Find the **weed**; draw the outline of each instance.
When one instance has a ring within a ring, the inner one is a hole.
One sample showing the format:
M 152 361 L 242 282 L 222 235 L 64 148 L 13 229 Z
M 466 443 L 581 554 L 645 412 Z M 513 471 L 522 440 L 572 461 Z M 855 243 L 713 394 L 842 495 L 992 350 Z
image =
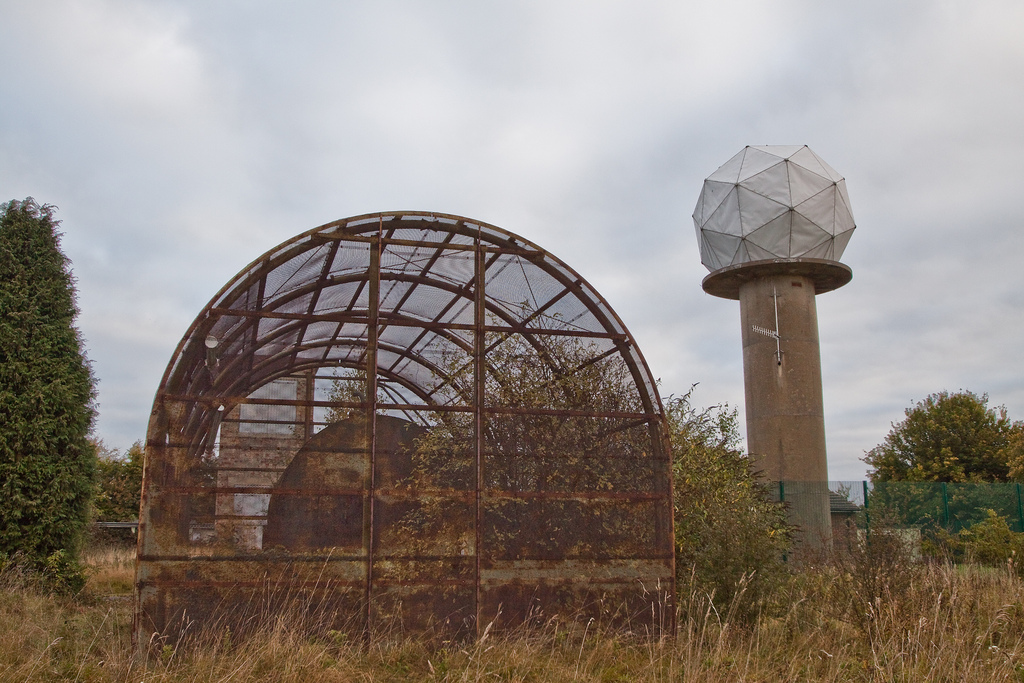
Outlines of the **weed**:
M 978 682 L 1020 680 L 1024 665 L 1024 581 L 1008 569 L 941 563 L 909 565 L 905 575 L 895 574 L 904 552 L 873 532 L 877 542 L 835 563 L 801 568 L 772 594 L 773 604 L 750 619 L 742 611 L 742 587 L 727 603 L 717 602 L 696 583 L 681 596 L 678 635 L 662 640 L 621 633 L 583 618 L 564 617 L 500 632 L 493 630 L 476 642 L 419 639 L 395 633 L 370 642 L 339 629 L 305 630 L 294 615 L 262 615 L 262 625 L 243 634 L 214 623 L 195 630 L 191 641 L 175 646 L 158 644 L 147 663 L 133 657 L 131 649 L 131 602 L 105 599 L 93 590 L 130 580 L 131 565 L 110 554 L 92 554 L 89 584 L 82 596 L 70 597 L 45 592 L 9 573 L 0 577 L 0 679 L 23 681 L 61 680 L 182 682 L 259 681 L 474 681 L 602 681 L 790 681 L 970 680 Z

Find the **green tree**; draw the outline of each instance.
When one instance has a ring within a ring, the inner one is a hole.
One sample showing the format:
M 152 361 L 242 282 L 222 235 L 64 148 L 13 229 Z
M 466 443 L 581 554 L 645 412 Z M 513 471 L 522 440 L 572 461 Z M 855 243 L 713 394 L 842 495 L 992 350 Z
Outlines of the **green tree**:
M 721 608 L 733 608 L 736 616 L 749 618 L 755 615 L 787 573 L 784 557 L 791 544 L 791 534 L 783 506 L 770 501 L 767 492 L 751 470 L 751 463 L 740 448 L 737 410 L 724 405 L 696 409 L 690 402 L 695 386 L 686 395 L 668 398 L 666 412 L 673 455 L 675 534 L 679 592 L 696 590 L 713 596 L 713 602 Z M 680 602 L 685 607 L 687 601 L 684 593 Z
M 97 488 L 93 503 L 94 509 L 94 518 L 98 521 L 133 521 L 138 519 L 140 504 L 144 450 L 142 442 L 136 442 L 122 454 L 115 449 L 106 448 L 100 440 L 95 445 L 97 453 Z
M 905 411 L 906 419 L 894 425 L 881 444 L 867 452 L 864 461 L 872 467 L 868 477 L 874 482 L 906 481 L 913 482 L 987 482 L 1008 481 L 1013 464 L 1021 471 L 1022 437 L 1024 424 L 1010 421 L 1004 407 L 989 408 L 987 394 L 979 395 L 969 391 L 953 393 L 944 391 L 932 394 Z
M 94 382 L 74 320 L 77 312 L 73 279 L 68 258 L 62 253 L 52 206 L 41 206 L 30 198 L 0 205 L 0 498 L 0 556 L 18 557 L 72 589 L 81 583 L 76 562 L 82 533 L 88 517 L 96 464 L 95 450 L 87 438 L 94 419 Z

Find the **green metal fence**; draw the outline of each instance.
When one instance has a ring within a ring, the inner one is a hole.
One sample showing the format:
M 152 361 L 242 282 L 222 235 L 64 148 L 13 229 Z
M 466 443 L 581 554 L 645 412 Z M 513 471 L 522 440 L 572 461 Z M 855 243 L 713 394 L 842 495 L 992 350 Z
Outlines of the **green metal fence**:
M 880 519 L 884 516 L 887 524 L 933 530 L 943 529 L 955 533 L 985 519 L 990 509 L 1005 519 L 1013 531 L 1024 532 L 1024 485 L 1017 483 L 873 482 L 863 481 L 830 481 L 829 485 L 833 514 L 841 507 L 848 515 L 855 506 L 857 526 L 870 528 L 872 516 Z M 780 491 L 784 491 L 787 483 L 779 482 Z

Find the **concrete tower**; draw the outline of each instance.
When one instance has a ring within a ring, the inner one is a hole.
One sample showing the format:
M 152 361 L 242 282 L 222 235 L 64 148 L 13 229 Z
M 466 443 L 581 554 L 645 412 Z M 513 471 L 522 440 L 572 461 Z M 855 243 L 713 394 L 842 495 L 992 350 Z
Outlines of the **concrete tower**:
M 702 282 L 703 290 L 715 296 L 740 301 L 748 450 L 763 478 L 771 482 L 774 493 L 789 504 L 790 521 L 799 527 L 798 542 L 808 550 L 828 546 L 831 534 L 821 372 L 815 296 L 843 286 L 853 278 L 851 269 L 838 261 L 855 228 L 844 179 L 806 146 L 748 146 L 719 168 L 705 182 L 693 215 L 703 264 L 712 272 Z

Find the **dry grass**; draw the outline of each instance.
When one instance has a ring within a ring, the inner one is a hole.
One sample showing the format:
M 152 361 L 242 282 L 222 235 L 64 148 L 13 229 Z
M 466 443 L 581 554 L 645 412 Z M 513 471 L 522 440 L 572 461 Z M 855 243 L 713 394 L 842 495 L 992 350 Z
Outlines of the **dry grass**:
M 861 594 L 856 572 L 830 567 L 806 570 L 781 589 L 776 609 L 748 625 L 736 624 L 713 607 L 707 598 L 694 591 L 682 602 L 679 634 L 674 640 L 652 641 L 598 631 L 583 623 L 550 623 L 544 628 L 497 637 L 488 636 L 475 643 L 440 647 L 409 639 L 365 645 L 331 635 L 317 640 L 299 634 L 282 620 L 243 642 L 233 642 L 229 633 L 214 634 L 213 644 L 198 648 L 167 649 L 144 666 L 132 657 L 130 639 L 131 603 L 125 597 L 132 581 L 130 552 L 94 552 L 87 558 L 93 569 L 86 592 L 74 599 L 45 596 L 7 576 L 0 591 L 0 681 L 537 681 L 702 681 L 1024 681 L 1024 582 L 1007 571 L 937 565 L 918 568 L 894 596 L 884 581 L 875 583 L 882 595 Z
M 108 545 L 91 548 L 85 552 L 83 559 L 88 568 L 88 577 L 85 590 L 88 594 L 106 596 L 131 596 L 134 588 L 135 547 Z

